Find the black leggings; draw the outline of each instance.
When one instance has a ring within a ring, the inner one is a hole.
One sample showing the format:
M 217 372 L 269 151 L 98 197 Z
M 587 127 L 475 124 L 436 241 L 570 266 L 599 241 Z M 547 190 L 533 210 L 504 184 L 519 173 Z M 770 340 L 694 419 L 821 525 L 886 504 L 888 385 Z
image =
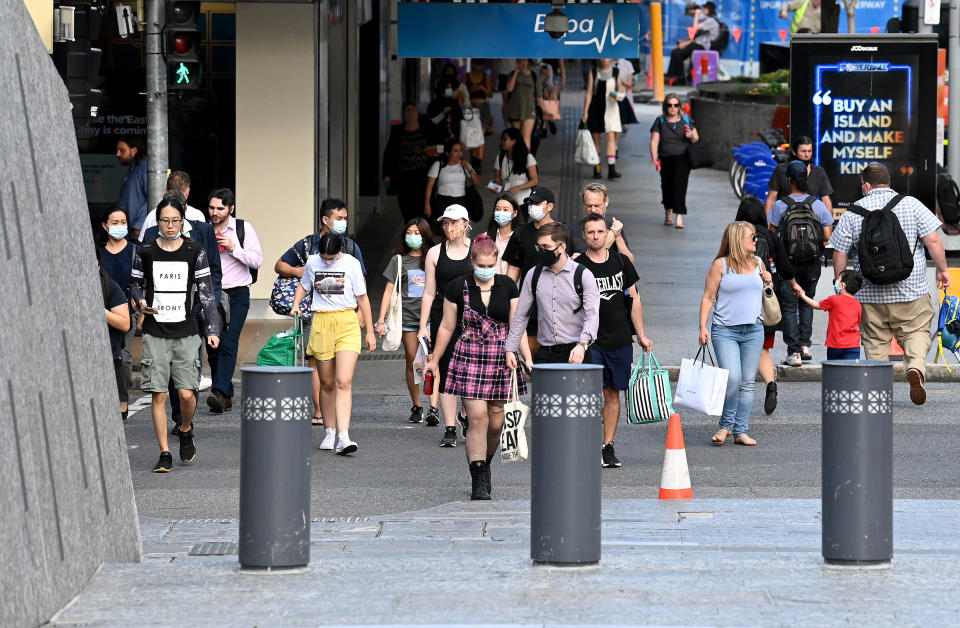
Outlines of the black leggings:
M 662 204 L 666 210 L 672 210 L 677 214 L 687 214 L 685 201 L 690 170 L 685 154 L 675 156 L 660 156 L 661 168 L 660 172 L 662 196 Z

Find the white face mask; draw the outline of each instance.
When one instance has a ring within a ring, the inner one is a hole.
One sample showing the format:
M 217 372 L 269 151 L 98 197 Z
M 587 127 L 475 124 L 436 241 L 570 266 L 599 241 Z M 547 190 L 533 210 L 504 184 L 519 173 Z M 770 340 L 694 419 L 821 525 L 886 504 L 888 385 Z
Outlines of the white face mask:
M 536 222 L 542 219 L 546 214 L 546 204 L 542 205 L 528 205 L 528 212 L 531 219 Z

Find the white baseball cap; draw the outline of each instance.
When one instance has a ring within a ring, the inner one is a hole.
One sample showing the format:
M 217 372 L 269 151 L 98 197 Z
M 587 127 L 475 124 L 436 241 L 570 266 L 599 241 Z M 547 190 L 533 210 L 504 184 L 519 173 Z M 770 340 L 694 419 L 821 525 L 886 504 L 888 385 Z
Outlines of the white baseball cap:
M 469 217 L 467 209 L 463 206 L 458 204 L 452 204 L 447 207 L 440 219 L 441 221 L 444 219 L 459 220 L 461 219 L 469 221 Z

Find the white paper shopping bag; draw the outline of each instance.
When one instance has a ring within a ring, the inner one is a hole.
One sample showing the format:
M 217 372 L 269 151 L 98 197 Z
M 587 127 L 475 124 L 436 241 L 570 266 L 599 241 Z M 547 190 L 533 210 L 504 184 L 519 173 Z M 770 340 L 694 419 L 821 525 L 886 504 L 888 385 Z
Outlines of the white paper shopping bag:
M 706 354 L 710 356 L 711 362 L 715 364 L 712 353 L 706 344 L 700 348 L 694 359 L 683 359 L 674 398 L 674 405 L 689 408 L 713 416 L 720 416 L 722 413 L 729 371 L 712 365 L 705 365 Z

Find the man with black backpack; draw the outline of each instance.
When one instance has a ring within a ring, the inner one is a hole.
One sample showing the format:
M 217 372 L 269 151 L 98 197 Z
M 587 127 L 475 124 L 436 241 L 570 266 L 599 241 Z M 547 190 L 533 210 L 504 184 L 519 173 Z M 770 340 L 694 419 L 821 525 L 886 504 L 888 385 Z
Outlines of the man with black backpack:
M 924 386 L 926 358 L 932 343 L 931 324 L 935 311 L 930 295 L 926 272 L 925 247 L 935 264 L 938 287 L 946 289 L 950 283 L 943 244 L 937 232 L 940 222 L 933 213 L 914 197 L 898 194 L 890 186 L 890 176 L 886 166 L 871 162 L 860 174 L 863 197 L 843 214 L 830 240 L 834 250 L 833 259 L 835 283 L 846 268 L 850 255 L 854 255 L 854 267 L 864 277 L 863 286 L 856 295 L 862 306 L 860 334 L 867 360 L 887 360 L 892 339 L 896 338 L 904 353 L 904 364 L 912 402 L 920 406 L 927 400 Z
M 259 240 L 252 224 L 234 217 L 235 207 L 234 193 L 229 189 L 223 188 L 211 192 L 208 199 L 208 209 L 215 234 L 220 255 L 222 272 L 222 295 L 226 317 L 226 328 L 217 349 L 208 353 L 213 383 L 206 401 L 212 413 L 218 414 L 232 409 L 233 384 L 232 379 L 237 361 L 240 335 L 250 307 L 250 287 L 257 280 L 257 272 L 263 261 L 263 255 Z
M 535 363 L 590 363 L 589 347 L 597 339 L 600 293 L 593 273 L 567 255 L 568 231 L 564 223 L 550 222 L 537 229 L 536 248 L 538 263 L 526 273 L 506 341 L 506 360 L 509 368 L 518 368 L 516 355 L 530 319 L 536 317 L 538 323 L 536 336 L 539 346 L 534 356 Z
M 775 202 L 768 216 L 770 230 L 779 234 L 795 272 L 795 281 L 809 297 L 814 298 L 820 274 L 825 244 L 829 239 L 832 231 L 833 217 L 823 202 L 807 193 L 808 168 L 802 161 L 794 160 L 787 165 L 786 173 L 791 189 L 789 195 Z M 797 367 L 812 358 L 808 349 L 811 343 L 813 312 L 809 305 L 798 300 L 790 283 L 780 283 L 780 300 L 782 315 L 782 330 L 784 341 L 787 345 L 787 356 L 782 364 Z

